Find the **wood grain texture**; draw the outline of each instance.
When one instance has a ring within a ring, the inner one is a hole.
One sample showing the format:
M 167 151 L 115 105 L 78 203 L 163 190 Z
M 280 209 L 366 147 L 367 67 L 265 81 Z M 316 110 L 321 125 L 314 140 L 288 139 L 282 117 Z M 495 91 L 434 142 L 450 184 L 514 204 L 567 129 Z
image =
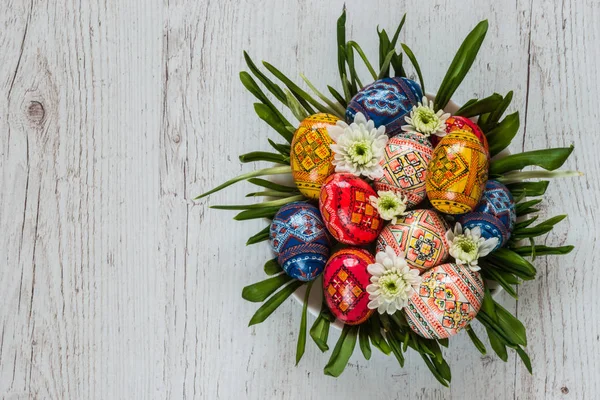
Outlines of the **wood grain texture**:
M 492 355 L 480 357 L 464 333 L 454 338 L 445 354 L 454 372 L 451 389 L 440 387 L 417 355 L 409 355 L 405 368 L 377 353 L 367 363 L 357 351 L 344 374 L 336 380 L 321 374 L 327 358 L 309 341 L 304 359 L 294 368 L 296 334 L 300 321 L 300 307 L 290 300 L 263 324 L 248 329 L 247 322 L 257 306 L 240 300 L 241 287 L 263 278 L 262 265 L 270 254 L 265 244 L 244 248 L 245 239 L 265 226 L 263 221 L 234 223 L 232 213 L 207 210 L 210 204 L 235 203 L 250 189 L 243 183 L 198 202 L 192 200 L 197 194 L 253 166 L 241 166 L 236 157 L 245 151 L 267 149 L 266 137 L 276 137 L 253 113 L 253 97 L 244 91 L 236 76 L 244 67 L 242 52 L 245 48 L 256 60 L 267 59 L 291 77 L 303 72 L 320 88 L 337 81 L 335 21 L 343 6 L 342 0 L 257 1 L 138 0 L 78 2 L 71 0 L 7 0 L 0 3 L 0 289 L 0 399 L 212 399 L 399 398 L 422 399 L 592 399 L 600 390 L 600 311 L 595 294 L 600 281 L 598 247 L 599 173 L 597 123 L 599 118 L 600 7 L 597 1 L 517 0 L 509 4 L 488 0 L 422 2 L 381 0 L 348 3 L 348 37 L 358 40 L 371 58 L 377 55 L 376 25 L 392 30 L 406 10 L 410 16 L 400 40 L 410 45 L 421 64 L 429 92 L 437 88 L 462 37 L 481 19 L 489 19 L 490 29 L 479 58 L 455 98 L 459 103 L 475 96 L 516 91 L 510 111 L 520 110 L 522 131 L 511 147 L 515 151 L 576 144 L 576 151 L 565 167 L 585 171 L 585 178 L 553 182 L 544 205 L 544 215 L 570 214 L 543 242 L 548 245 L 577 244 L 571 257 L 537 259 L 539 278 L 520 287 L 518 304 L 506 297 L 501 300 L 527 324 L 534 375 L 530 376 L 513 353 L 506 364 Z

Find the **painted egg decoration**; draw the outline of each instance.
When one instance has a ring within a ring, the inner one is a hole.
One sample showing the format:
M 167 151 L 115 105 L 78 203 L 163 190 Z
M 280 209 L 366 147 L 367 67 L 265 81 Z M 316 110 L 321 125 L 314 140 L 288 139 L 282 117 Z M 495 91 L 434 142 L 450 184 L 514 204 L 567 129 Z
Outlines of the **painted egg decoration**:
M 450 133 L 457 130 L 465 130 L 470 132 L 474 134 L 480 141 L 484 147 L 489 157 L 489 148 L 486 136 L 481 129 L 475 122 L 468 118 L 460 116 L 451 116 L 445 121 L 446 127 L 446 133 Z M 433 135 L 429 137 L 434 147 L 438 144 L 441 139 L 439 136 Z
M 402 131 L 401 127 L 406 124 L 404 117 L 408 115 L 414 106 L 421 101 L 423 96 L 422 91 L 418 83 L 412 80 L 401 77 L 392 77 L 378 80 L 360 90 L 351 100 L 346 111 L 346 119 L 349 124 L 354 120 L 355 115 L 359 112 L 366 116 L 366 120 L 373 120 L 375 127 L 385 126 L 387 135 L 392 136 Z
M 454 335 L 469 324 L 476 316 L 481 307 L 484 296 L 484 284 L 480 273 L 471 271 L 467 266 L 447 263 L 438 266 L 422 274 L 422 281 L 418 289 L 413 292 L 404 311 L 409 325 L 414 332 L 427 339 L 442 339 Z
M 335 125 L 339 119 L 331 114 L 319 113 L 308 117 L 301 122 L 293 137 L 290 153 L 290 163 L 292 170 L 293 179 L 301 193 L 305 196 L 311 199 L 318 199 L 321 186 L 324 180 L 334 172 L 335 168 L 332 163 L 334 156 L 333 152 L 330 147 L 333 142 L 327 131 L 327 127 Z
M 480 212 L 471 212 L 457 217 L 457 221 L 465 228 L 472 229 L 479 226 L 481 232 L 481 236 L 486 239 L 494 238 L 498 238 L 498 243 L 494 249 L 495 250 L 505 245 L 510 237 L 510 232 L 506 227 L 502 221 L 491 214 Z
M 368 201 L 371 196 L 377 197 L 376 193 L 367 182 L 349 173 L 335 173 L 325 180 L 322 186 L 319 201 L 319 208 L 326 227 L 333 237 L 340 242 L 352 245 L 363 245 L 373 242 L 379 234 L 384 224 L 378 212 Z
M 328 307 L 334 316 L 339 320 L 349 325 L 361 324 L 369 318 L 375 310 L 368 309 L 369 295 L 366 289 L 370 282 L 370 275 L 367 269 L 368 265 L 375 262 L 374 257 L 365 250 L 357 248 L 345 248 L 332 255 L 325 267 L 323 278 L 323 287 L 324 297 Z
M 330 241 L 325 227 L 317 207 L 306 202 L 294 202 L 281 207 L 273 219 L 270 228 L 270 241 L 272 249 L 277 256 L 278 263 L 290 277 L 303 281 L 309 281 L 313 280 L 322 273 L 330 253 Z
M 384 157 L 380 163 L 384 171 L 383 176 L 374 181 L 374 188 L 378 191 L 392 191 L 404 195 L 407 199 L 407 207 L 413 207 L 420 203 L 426 196 L 425 184 L 427 167 L 433 156 L 433 148 L 428 139 L 424 136 L 416 133 L 402 132 L 391 138 L 386 145 L 384 153 Z
M 433 207 L 446 214 L 462 214 L 472 211 L 480 201 L 488 175 L 489 160 L 486 151 L 477 137 L 471 132 L 464 130 L 455 130 L 443 138 L 433 152 L 433 158 L 428 167 L 426 179 L 426 187 L 427 195 Z
M 382 231 L 377 240 L 376 249 L 377 253 L 385 250 L 389 245 L 397 255 L 404 254 L 407 263 L 410 267 L 425 271 L 443 263 L 449 255 L 449 245 L 445 236 L 449 228 L 445 220 L 434 210 L 413 210 L 398 219 L 396 224 L 389 224 Z
M 479 203 L 476 207 L 474 211 L 489 214 L 499 219 L 505 226 L 509 232 L 512 232 L 516 219 L 516 207 L 514 199 L 509 189 L 503 184 L 494 180 L 488 180 L 485 187 L 483 194 Z

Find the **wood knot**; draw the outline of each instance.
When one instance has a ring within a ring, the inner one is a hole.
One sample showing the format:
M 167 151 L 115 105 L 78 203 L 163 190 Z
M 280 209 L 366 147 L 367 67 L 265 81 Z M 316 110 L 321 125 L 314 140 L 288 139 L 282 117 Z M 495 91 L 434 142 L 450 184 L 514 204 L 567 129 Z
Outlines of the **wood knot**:
M 45 116 L 45 110 L 43 106 L 40 102 L 36 101 L 31 101 L 27 109 L 27 116 L 28 120 L 34 124 L 39 125 L 43 123 Z
M 180 143 L 181 139 L 180 135 L 178 134 L 177 134 L 172 138 L 173 142 L 177 144 Z
M 565 386 L 560 389 L 563 394 L 568 394 L 569 392 L 569 391 L 568 387 Z

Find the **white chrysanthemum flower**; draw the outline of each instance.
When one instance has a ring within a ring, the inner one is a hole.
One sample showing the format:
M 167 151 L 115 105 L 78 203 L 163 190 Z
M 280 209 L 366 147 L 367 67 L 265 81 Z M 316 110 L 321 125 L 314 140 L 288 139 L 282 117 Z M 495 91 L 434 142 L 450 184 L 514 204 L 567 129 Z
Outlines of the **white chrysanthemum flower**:
M 453 231 L 449 229 L 446 233 L 446 238 L 450 247 L 449 254 L 454 257 L 457 264 L 465 264 L 473 271 L 478 271 L 481 269 L 478 265 L 478 258 L 487 256 L 497 245 L 499 240 L 497 237 L 486 239 L 481 236 L 481 230 L 477 226 L 471 229 L 465 229 L 464 232 L 460 223 L 456 223 Z
M 410 111 L 410 116 L 405 116 L 406 125 L 402 126 L 403 131 L 420 133 L 426 136 L 435 135 L 442 137 L 446 135 L 446 121 L 451 115 L 450 113 L 446 113 L 442 110 L 434 111 L 434 103 L 425 96 L 423 96 L 422 101 Z
M 369 294 L 369 298 L 368 309 L 377 309 L 380 314 L 386 313 L 393 314 L 398 310 L 400 310 L 408 304 L 408 300 L 413 290 L 417 289 L 421 282 L 421 278 L 418 270 L 409 268 L 403 256 L 397 256 L 393 249 L 387 245 L 385 252 L 379 252 L 376 256 L 376 263 L 368 265 L 368 271 L 371 275 L 370 282 L 366 289 Z
M 399 193 L 396 193 L 392 191 L 377 191 L 378 197 L 374 196 L 370 196 L 369 200 L 371 205 L 377 209 L 382 219 L 392 221 L 392 225 L 397 223 L 397 218 L 404 215 L 407 207 L 407 199 Z
M 352 124 L 348 125 L 343 121 L 338 121 L 336 125 L 328 127 L 328 132 L 330 136 L 335 143 L 330 146 L 334 153 L 333 163 L 336 167 L 336 172 L 348 172 L 358 176 L 362 175 L 373 179 L 377 179 L 383 175 L 383 169 L 380 162 L 384 155 L 384 150 L 389 138 L 385 133 L 385 125 L 375 129 L 373 120 L 367 121 L 363 113 L 357 113 Z

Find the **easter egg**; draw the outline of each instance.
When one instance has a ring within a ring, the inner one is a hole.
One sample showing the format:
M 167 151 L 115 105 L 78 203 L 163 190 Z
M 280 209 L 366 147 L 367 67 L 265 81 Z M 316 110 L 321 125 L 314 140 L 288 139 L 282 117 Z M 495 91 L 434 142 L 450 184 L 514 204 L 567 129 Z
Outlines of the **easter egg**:
M 480 141 L 484 147 L 489 157 L 489 149 L 487 139 L 485 135 L 479 126 L 474 122 L 470 119 L 465 117 L 459 116 L 451 116 L 445 121 L 446 127 L 446 133 L 450 133 L 456 130 L 465 130 L 470 132 L 474 134 Z M 429 137 L 434 147 L 438 144 L 441 139 L 439 136 L 433 135 Z
M 311 281 L 322 273 L 330 253 L 330 244 L 328 235 L 317 207 L 306 202 L 295 202 L 282 206 L 273 219 L 270 228 L 270 241 L 272 249 L 277 256 L 278 263 L 290 277 L 303 281 Z
M 422 281 L 418 289 L 413 292 L 404 310 L 408 324 L 415 333 L 427 339 L 443 339 L 455 334 L 465 327 L 476 317 L 484 298 L 484 284 L 480 274 L 472 271 L 467 266 L 450 263 L 446 263 L 431 269 L 422 275 Z
M 376 249 L 377 253 L 385 250 L 389 245 L 397 255 L 404 254 L 407 263 L 410 267 L 424 271 L 443 263 L 449 255 L 449 245 L 445 236 L 449 228 L 445 220 L 434 210 L 413 210 L 398 219 L 396 224 L 389 224 L 382 231 L 377 240 Z
M 483 194 L 479 203 L 476 207 L 474 211 L 489 214 L 499 219 L 505 226 L 508 231 L 512 232 L 516 219 L 516 208 L 514 199 L 508 188 L 500 182 L 493 180 L 489 180 L 486 184 Z
M 374 181 L 374 188 L 378 191 L 393 191 L 401 194 L 407 198 L 407 207 L 413 207 L 420 203 L 426 196 L 425 184 L 427 167 L 432 158 L 433 152 L 433 148 L 425 136 L 416 133 L 402 132 L 391 138 L 388 142 L 385 148 L 384 157 L 380 162 L 384 171 L 383 176 Z
M 427 195 L 433 207 L 444 213 L 451 214 L 461 214 L 472 211 L 478 203 L 484 190 L 488 175 L 489 160 L 486 151 L 477 137 L 471 132 L 464 130 L 455 130 L 443 138 L 433 152 L 433 157 L 428 166 L 426 178 L 426 187 Z
M 347 248 L 334 253 L 326 264 L 323 276 L 323 290 L 326 303 L 333 315 L 339 320 L 349 325 L 355 325 L 360 324 L 368 319 L 374 311 L 368 308 L 369 296 L 366 289 L 370 282 L 370 275 L 367 269 L 368 265 L 375 263 L 374 257 L 365 250 L 357 248 Z
M 392 136 L 402 131 L 401 127 L 406 124 L 404 117 L 408 115 L 414 106 L 421 101 L 423 96 L 422 91 L 418 83 L 409 79 L 401 77 L 392 77 L 378 80 L 360 90 L 351 100 L 346 111 L 346 119 L 349 124 L 354 120 L 356 113 L 360 112 L 365 116 L 367 120 L 373 120 L 375 127 L 385 126 L 387 135 Z
M 326 227 L 333 237 L 340 242 L 353 245 L 363 245 L 372 242 L 376 239 L 384 225 L 379 213 L 368 201 L 371 196 L 377 197 L 376 193 L 367 182 L 351 174 L 345 173 L 335 173 L 325 180 L 322 186 L 319 201 L 319 208 Z
M 318 199 L 322 183 L 328 176 L 334 172 L 335 168 L 332 163 L 334 156 L 330 146 L 333 142 L 327 131 L 327 127 L 336 124 L 338 118 L 330 114 L 320 113 L 308 117 L 301 122 L 293 137 L 290 154 L 290 163 L 292 170 L 292 176 L 300 192 L 305 196 L 311 199 Z
M 491 214 L 480 212 L 471 212 L 457 217 L 457 221 L 465 228 L 472 229 L 479 226 L 481 232 L 481 236 L 486 239 L 494 238 L 498 238 L 498 243 L 493 250 L 495 250 L 505 245 L 510 237 L 510 232 L 502 221 Z

